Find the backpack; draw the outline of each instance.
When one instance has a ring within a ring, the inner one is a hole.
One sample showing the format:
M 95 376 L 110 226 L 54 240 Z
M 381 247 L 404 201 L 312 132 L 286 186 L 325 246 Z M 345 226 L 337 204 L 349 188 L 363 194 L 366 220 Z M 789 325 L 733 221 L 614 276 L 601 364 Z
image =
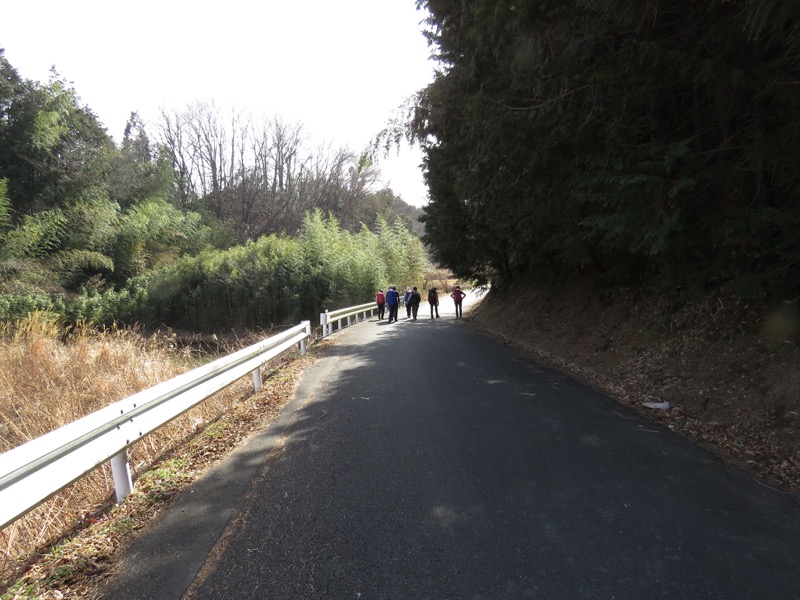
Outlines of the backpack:
M 385 297 L 383 292 L 378 292 L 377 297 L 377 304 L 384 304 L 385 302 Z

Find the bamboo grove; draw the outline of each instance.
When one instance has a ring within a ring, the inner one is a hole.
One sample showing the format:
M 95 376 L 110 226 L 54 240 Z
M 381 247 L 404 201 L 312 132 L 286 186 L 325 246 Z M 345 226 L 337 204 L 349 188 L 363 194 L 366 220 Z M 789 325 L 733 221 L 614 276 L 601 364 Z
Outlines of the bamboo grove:
M 502 284 L 522 276 L 563 279 L 589 276 L 606 285 L 636 284 L 691 293 L 715 289 L 750 298 L 791 298 L 800 290 L 800 27 L 800 3 L 777 0 L 481 0 L 420 0 L 417 7 L 428 9 L 427 33 L 438 67 L 434 82 L 417 93 L 406 121 L 389 133 L 406 135 L 422 145 L 431 201 L 422 217 L 435 258 L 461 276 Z
M 25 79 L 9 64 L 0 48 L 0 320 L 14 320 L 36 311 L 51 311 L 70 322 L 163 324 L 195 331 L 267 326 L 314 318 L 322 310 L 366 301 L 387 284 L 410 285 L 420 281 L 428 261 L 416 210 L 387 188 L 377 189 L 378 167 L 349 149 L 309 148 L 300 124 L 289 125 L 277 117 L 263 121 L 241 114 L 225 113 L 213 104 L 199 103 L 149 124 L 156 134 L 148 137 L 144 123 L 134 111 L 118 147 L 89 107 L 83 106 L 76 91 L 55 72 L 47 84 Z

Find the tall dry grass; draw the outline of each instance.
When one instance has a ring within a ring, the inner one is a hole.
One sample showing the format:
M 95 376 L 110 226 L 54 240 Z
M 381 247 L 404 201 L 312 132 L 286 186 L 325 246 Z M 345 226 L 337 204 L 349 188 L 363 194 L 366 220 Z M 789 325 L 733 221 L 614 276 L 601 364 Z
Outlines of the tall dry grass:
M 65 331 L 54 317 L 45 313 L 38 313 L 21 322 L 0 325 L 0 453 L 13 448 L 107 405 L 174 376 L 198 364 L 198 358 L 191 352 L 179 350 L 169 335 L 144 336 L 131 330 L 111 330 L 99 333 L 88 326 Z M 58 538 L 109 502 L 113 492 L 113 482 L 109 466 L 105 465 L 79 480 L 0 532 L 0 581 L 4 581 L 22 568 L 35 552 Z M 129 449 L 129 460 L 134 478 L 168 451 L 188 438 L 201 426 L 214 419 L 251 384 L 242 380 L 143 439 Z

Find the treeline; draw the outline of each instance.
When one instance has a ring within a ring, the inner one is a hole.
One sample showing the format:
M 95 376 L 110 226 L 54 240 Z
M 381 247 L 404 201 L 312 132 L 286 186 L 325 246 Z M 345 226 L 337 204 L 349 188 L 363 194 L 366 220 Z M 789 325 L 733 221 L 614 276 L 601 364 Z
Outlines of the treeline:
M 186 328 L 270 325 L 299 315 L 306 319 L 331 303 L 365 300 L 390 278 L 400 284 L 418 279 L 425 266 L 418 212 L 388 189 L 377 189 L 378 168 L 367 158 L 348 149 L 310 148 L 300 125 L 286 125 L 279 117 L 263 121 L 239 113 L 224 113 L 212 104 L 197 104 L 175 114 L 163 112 L 157 121 L 146 126 L 134 111 L 118 146 L 90 108 L 82 105 L 77 92 L 55 72 L 47 84 L 22 78 L 0 51 L 0 319 L 16 318 L 46 307 L 72 320 L 161 322 Z
M 399 219 L 393 226 L 379 218 L 375 234 L 364 226 L 360 232 L 352 234 L 341 228 L 335 218 L 323 218 L 320 210 L 305 217 L 299 236 L 272 235 L 224 250 L 206 250 L 195 256 L 186 255 L 164 266 L 132 279 L 120 290 L 82 294 L 65 308 L 70 321 L 84 319 L 95 323 L 114 322 L 167 323 L 174 327 L 204 331 L 237 328 L 256 328 L 271 324 L 296 323 L 302 320 L 316 320 L 321 311 L 365 302 L 374 297 L 376 290 L 392 282 L 412 283 L 420 281 L 427 264 L 426 250 L 419 238 L 410 232 Z
M 275 232 L 293 233 L 298 231 L 306 212 L 318 209 L 338 218 L 342 227 L 351 232 L 357 232 L 363 223 L 372 228 L 378 216 L 388 219 L 401 217 L 408 228 L 421 234 L 422 229 L 417 219 L 419 211 L 401 201 L 388 189 L 373 192 L 379 172 L 367 154 L 356 155 L 350 148 L 334 149 L 328 146 L 309 148 L 301 124 L 288 124 L 278 117 L 263 120 L 235 111 L 223 111 L 212 103 L 197 103 L 177 113 L 162 112 L 156 126 L 159 153 L 171 164 L 175 179 L 175 201 L 181 207 L 192 210 L 202 210 L 230 226 L 239 243 Z
M 593 276 L 610 285 L 642 284 L 691 292 L 718 288 L 746 297 L 795 297 L 800 288 L 800 120 L 796 117 L 800 102 L 800 3 L 777 0 L 657 0 L 645 3 L 622 0 L 420 0 L 417 5 L 429 10 L 428 36 L 440 69 L 433 83 L 418 93 L 406 123 L 386 133 L 388 139 L 402 132 L 422 143 L 430 201 L 423 218 L 435 258 L 461 276 L 500 283 L 524 276 L 560 278 Z

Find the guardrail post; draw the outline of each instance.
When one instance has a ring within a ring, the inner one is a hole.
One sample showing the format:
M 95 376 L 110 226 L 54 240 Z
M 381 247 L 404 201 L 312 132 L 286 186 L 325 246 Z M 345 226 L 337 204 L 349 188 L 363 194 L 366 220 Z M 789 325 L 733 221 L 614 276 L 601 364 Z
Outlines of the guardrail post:
M 320 324 L 322 327 L 322 337 L 326 337 L 328 334 L 327 328 L 328 324 L 328 315 L 327 311 L 320 314 Z
M 252 370 L 252 376 L 254 384 L 254 391 L 259 392 L 262 388 L 262 380 L 260 367 Z
M 117 503 L 121 503 L 125 498 L 133 492 L 133 484 L 131 476 L 129 464 L 127 458 L 127 453 L 125 449 L 112 457 L 110 461 L 113 480 L 114 484 Z
M 300 341 L 299 346 L 301 355 L 305 355 L 307 350 L 307 338 Z M 311 325 L 310 321 L 301 321 L 301 325 L 305 325 L 307 337 L 311 335 Z

